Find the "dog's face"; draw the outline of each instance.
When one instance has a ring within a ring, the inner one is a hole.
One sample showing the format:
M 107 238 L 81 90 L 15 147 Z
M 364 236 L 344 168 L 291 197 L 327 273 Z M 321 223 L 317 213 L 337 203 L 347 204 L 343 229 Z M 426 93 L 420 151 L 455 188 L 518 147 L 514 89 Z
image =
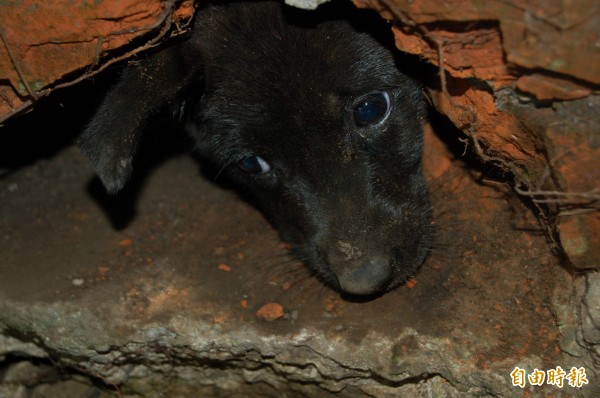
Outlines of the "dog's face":
M 202 98 L 192 112 L 188 124 L 197 141 L 200 152 L 246 191 L 250 192 L 281 233 L 316 275 L 332 287 L 350 295 L 373 295 L 394 288 L 412 276 L 424 260 L 430 241 L 430 206 L 421 167 L 424 108 L 418 86 L 398 71 L 392 53 L 369 34 L 359 32 L 348 22 L 342 20 L 299 25 L 293 23 L 295 12 L 285 11 L 276 3 L 266 2 L 214 7 L 201 10 L 192 42 L 200 50 L 205 84 Z

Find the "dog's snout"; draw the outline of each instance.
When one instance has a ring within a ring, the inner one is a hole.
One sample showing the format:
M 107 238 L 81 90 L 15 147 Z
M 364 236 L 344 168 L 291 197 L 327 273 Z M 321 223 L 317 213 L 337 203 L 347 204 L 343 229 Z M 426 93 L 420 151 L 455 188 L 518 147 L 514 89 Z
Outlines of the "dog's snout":
M 382 290 L 391 279 L 392 275 L 392 267 L 389 259 L 377 256 L 367 259 L 355 268 L 346 273 L 338 273 L 337 277 L 341 290 L 347 293 L 355 295 L 368 295 Z

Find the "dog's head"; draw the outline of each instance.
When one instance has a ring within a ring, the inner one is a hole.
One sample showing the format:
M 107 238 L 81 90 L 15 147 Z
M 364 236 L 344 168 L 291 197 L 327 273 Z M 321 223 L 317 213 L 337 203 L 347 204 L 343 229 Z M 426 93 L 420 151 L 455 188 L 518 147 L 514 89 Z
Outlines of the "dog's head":
M 216 5 L 200 11 L 191 44 L 200 50 L 205 86 L 201 101 L 191 114 L 189 124 L 201 153 L 253 196 L 281 233 L 313 271 L 327 284 L 349 295 L 373 295 L 395 288 L 412 276 L 424 260 L 430 241 L 430 206 L 421 166 L 423 141 L 422 126 L 425 113 L 419 86 L 399 71 L 391 51 L 353 22 L 324 15 L 290 10 L 272 2 Z

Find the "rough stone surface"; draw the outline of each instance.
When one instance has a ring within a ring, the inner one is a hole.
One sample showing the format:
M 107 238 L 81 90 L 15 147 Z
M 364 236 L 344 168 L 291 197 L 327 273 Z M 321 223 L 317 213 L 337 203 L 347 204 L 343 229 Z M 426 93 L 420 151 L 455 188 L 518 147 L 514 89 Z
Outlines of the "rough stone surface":
M 556 290 L 553 299 L 553 303 L 561 336 L 560 346 L 565 355 L 575 367 L 582 367 L 595 370 L 596 375 L 600 374 L 598 367 L 600 356 L 600 324 L 598 320 L 600 304 L 600 273 L 590 273 L 584 277 L 574 280 L 571 289 Z M 590 382 L 589 387 L 581 391 L 581 396 L 588 398 L 599 396 L 600 392 L 600 382 Z
M 570 100 L 587 97 L 592 93 L 591 88 L 580 85 L 571 81 L 533 73 L 534 74 L 521 76 L 515 84 L 518 90 L 534 95 L 539 100 Z
M 193 14 L 192 1 L 180 1 L 175 8 L 175 2 L 127 0 L 118 2 L 86 1 L 75 2 L 60 0 L 26 0 L 0 2 L 0 121 L 29 108 L 36 99 L 47 95 L 56 84 L 67 76 L 70 81 L 74 72 L 80 71 L 82 75 L 90 75 L 93 70 L 104 66 L 107 60 L 103 57 L 111 51 L 129 46 L 132 41 L 139 40 L 150 32 L 176 24 L 181 28 L 190 20 Z
M 598 268 L 600 264 L 600 214 L 597 210 L 599 192 L 600 170 L 598 166 L 600 143 L 600 120 L 597 113 L 600 108 L 600 96 L 590 96 L 579 100 L 559 103 L 554 106 L 556 113 L 546 122 L 545 139 L 550 160 L 559 180 L 559 184 L 572 194 L 565 196 L 550 195 L 561 205 L 559 224 L 563 248 L 576 267 L 583 269 Z

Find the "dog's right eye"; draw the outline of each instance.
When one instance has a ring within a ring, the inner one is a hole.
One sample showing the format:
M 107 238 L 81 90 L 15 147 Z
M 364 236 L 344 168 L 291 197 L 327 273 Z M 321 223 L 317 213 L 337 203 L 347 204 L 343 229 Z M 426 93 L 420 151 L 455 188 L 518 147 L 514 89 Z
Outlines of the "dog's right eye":
M 271 166 L 264 159 L 259 156 L 254 155 L 245 157 L 238 162 L 238 167 L 245 172 L 251 174 L 265 174 L 271 170 Z

